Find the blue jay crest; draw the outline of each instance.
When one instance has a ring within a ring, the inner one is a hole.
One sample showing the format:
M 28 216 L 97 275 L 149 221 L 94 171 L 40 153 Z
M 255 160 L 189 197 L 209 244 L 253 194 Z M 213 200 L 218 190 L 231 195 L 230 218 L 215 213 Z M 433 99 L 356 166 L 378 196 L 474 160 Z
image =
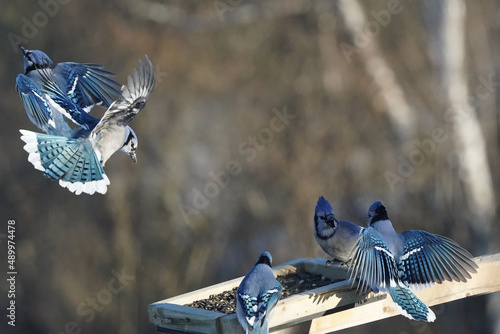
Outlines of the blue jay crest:
M 333 209 L 329 202 L 322 196 L 320 196 L 316 206 L 315 208 L 316 212 L 321 212 L 319 211 L 326 212 L 332 212 L 333 214 Z

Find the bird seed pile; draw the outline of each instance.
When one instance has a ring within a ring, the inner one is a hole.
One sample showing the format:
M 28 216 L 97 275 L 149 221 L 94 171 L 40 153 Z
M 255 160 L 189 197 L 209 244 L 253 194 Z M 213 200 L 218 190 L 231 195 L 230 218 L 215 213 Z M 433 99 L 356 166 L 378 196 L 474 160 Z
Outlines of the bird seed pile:
M 297 271 L 282 276 L 278 276 L 277 279 L 283 287 L 281 299 L 309 290 L 318 288 L 335 282 L 319 274 L 313 274 L 303 271 Z M 195 301 L 193 303 L 185 305 L 185 306 L 203 309 L 205 310 L 223 313 L 230 314 L 235 312 L 235 298 L 237 287 L 236 287 L 231 290 L 225 291 L 216 295 L 210 295 L 209 298 Z

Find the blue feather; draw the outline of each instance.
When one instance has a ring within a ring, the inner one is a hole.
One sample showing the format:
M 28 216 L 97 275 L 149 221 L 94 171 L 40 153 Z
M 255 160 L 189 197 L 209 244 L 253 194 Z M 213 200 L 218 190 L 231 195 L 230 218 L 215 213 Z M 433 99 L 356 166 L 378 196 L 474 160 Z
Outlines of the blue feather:
M 105 193 L 108 185 L 109 181 L 90 143 L 82 139 L 74 139 L 58 136 L 36 133 L 25 130 L 21 130 L 22 136 L 21 138 L 26 144 L 24 148 L 29 154 L 28 160 L 38 169 L 44 171 L 44 176 L 52 179 L 59 180 L 60 185 L 77 194 L 84 192 L 91 194 L 95 192 Z
M 398 275 L 397 269 L 397 265 L 393 256 L 387 246 L 384 242 L 379 232 L 369 227 L 362 230 L 362 235 L 353 249 L 352 260 L 352 265 L 349 269 L 351 273 L 351 279 L 359 276 L 360 281 L 357 286 L 357 291 L 363 294 L 368 292 L 373 289 L 377 293 L 379 290 L 386 291 L 389 286 L 394 283 Z
M 321 212 L 319 211 L 325 212 L 329 212 L 333 213 L 333 209 L 329 202 L 322 196 L 320 196 L 317 202 L 315 209 L 316 212 Z
M 405 286 L 401 281 L 398 285 L 392 286 L 388 290 L 391 297 L 398 307 L 401 313 L 413 320 L 420 320 L 429 322 L 433 322 L 436 318 L 435 314 L 406 286 Z
M 236 308 L 238 320 L 246 333 L 268 333 L 268 318 L 269 314 L 278 301 L 281 294 L 282 288 L 280 284 L 276 279 L 270 266 L 272 260 L 271 256 L 268 252 L 264 252 L 259 256 L 259 260 L 256 264 L 244 278 L 238 287 L 236 299 Z
M 56 127 L 51 109 L 49 105 L 43 96 L 43 94 L 36 86 L 33 81 L 23 74 L 19 74 L 16 78 L 16 89 L 21 99 L 26 112 L 31 122 L 44 132 L 50 133 L 54 132 Z
M 90 115 L 77 104 L 70 100 L 65 95 L 57 85 L 50 73 L 46 71 L 40 71 L 40 75 L 42 82 L 42 86 L 41 90 L 48 95 L 48 97 L 56 104 L 52 104 L 52 107 L 65 116 L 86 130 L 92 130 L 99 122 L 100 120 Z
M 94 64 L 83 64 L 71 62 L 60 63 L 55 65 L 53 71 L 56 75 L 56 79 L 64 92 L 72 102 L 84 109 L 91 107 L 98 103 L 107 109 L 121 94 L 120 90 L 121 85 L 109 78 L 116 76 L 112 73 L 104 70 L 102 65 Z
M 432 283 L 441 283 L 445 281 L 459 281 L 464 282 L 471 277 L 470 273 L 475 273 L 477 266 L 472 259 L 472 255 L 451 239 L 424 231 L 415 230 L 412 230 L 401 233 L 404 243 L 403 253 L 400 259 L 401 265 L 402 279 L 409 284 L 426 286 Z

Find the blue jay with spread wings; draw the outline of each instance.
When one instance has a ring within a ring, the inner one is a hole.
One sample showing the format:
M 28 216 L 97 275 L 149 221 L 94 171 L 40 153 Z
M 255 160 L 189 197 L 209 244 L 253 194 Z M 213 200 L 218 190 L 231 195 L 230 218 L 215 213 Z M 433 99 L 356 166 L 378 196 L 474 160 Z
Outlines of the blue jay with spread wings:
M 43 52 L 39 50 L 29 50 L 19 44 L 24 60 L 24 73 L 16 76 L 16 88 L 29 118 L 39 129 L 50 135 L 72 136 L 76 130 L 91 130 L 99 123 L 99 119 L 88 114 L 94 105 L 99 105 L 107 109 L 121 94 L 120 89 L 121 85 L 111 79 L 115 74 L 104 70 L 102 65 L 94 64 L 82 64 L 74 62 L 65 62 L 54 64 L 50 58 Z M 139 144 L 134 131 L 128 127 L 129 138 L 127 142 L 119 151 L 129 155 L 134 162 L 136 162 L 135 150 Z M 68 119 L 78 127 L 75 131 L 67 123 Z
M 136 136 L 128 124 L 145 105 L 146 100 L 153 91 L 155 83 L 153 66 L 146 55 L 144 63 L 139 60 L 139 66 L 128 79 L 127 84 L 122 87 L 120 96 L 110 104 L 101 120 L 88 115 L 78 101 L 85 101 L 81 98 L 67 98 L 75 89 L 71 88 L 65 93 L 54 77 L 53 71 L 38 70 L 37 76 L 40 83 L 31 87 L 23 97 L 24 85 L 34 81 L 22 77 L 17 81 L 24 83 L 22 87 L 18 88 L 25 104 L 30 119 L 48 134 L 42 134 L 20 129 L 22 135 L 21 139 L 27 144 L 23 147 L 29 154 L 28 160 L 47 177 L 58 180 L 61 186 L 66 188 L 78 195 L 82 193 L 93 194 L 97 192 L 102 194 L 106 193 L 109 180 L 103 169 L 105 163 L 115 151 L 126 151 L 135 162 Z M 62 117 L 62 113 L 82 127 L 73 131 Z M 103 99 L 97 103 L 108 104 L 105 93 L 95 93 Z M 77 82 L 85 82 L 80 76 L 76 83 L 74 82 L 71 87 L 78 87 Z
M 368 213 L 368 227 L 361 230 L 361 236 L 353 249 L 352 262 L 352 277 L 361 277 L 357 287 L 360 293 L 384 291 L 388 291 L 401 313 L 411 319 L 431 322 L 435 320 L 435 314 L 411 291 L 428 287 L 436 283 L 440 284 L 446 281 L 464 282 L 471 278 L 471 273 L 475 273 L 477 266 L 471 254 L 451 239 L 420 230 L 411 230 L 400 233 L 396 232 L 388 216 L 386 208 L 380 201 L 376 201 L 370 207 Z
M 73 62 L 65 62 L 54 64 L 47 54 L 39 50 L 29 50 L 19 44 L 24 60 L 24 74 L 20 74 L 21 77 L 25 76 L 29 79 L 39 88 L 42 88 L 38 80 L 43 72 L 49 72 L 54 81 L 68 99 L 79 106 L 87 112 L 95 105 L 101 105 L 105 108 L 109 107 L 117 97 L 121 95 L 120 90 L 121 85 L 110 78 L 116 76 L 108 71 L 104 70 L 102 65 L 94 64 L 84 64 Z
M 373 290 L 376 293 L 380 291 L 388 292 L 402 314 L 411 319 L 431 322 L 435 320 L 435 314 L 411 291 L 428 287 L 436 283 L 441 283 L 445 281 L 457 281 L 464 282 L 471 277 L 470 273 L 475 273 L 477 267 L 470 253 L 461 247 L 454 241 L 446 237 L 436 235 L 425 231 L 411 230 L 401 233 L 395 232 L 384 205 L 379 201 L 375 202 L 370 206 L 368 214 L 368 226 L 364 228 L 350 222 L 337 219 L 330 204 L 321 196 L 316 205 L 314 218 L 315 238 L 324 251 L 335 259 L 345 262 L 350 266 L 351 276 L 355 285 L 355 278 L 359 278 L 357 285 L 357 292 L 364 294 Z
M 277 303 L 281 295 L 282 287 L 275 277 L 272 268 L 272 258 L 270 253 L 266 251 L 259 255 L 258 261 L 250 271 L 244 278 L 237 289 L 236 302 L 236 311 L 239 322 L 247 334 L 251 333 L 258 334 L 263 334 L 268 333 L 268 322 L 269 314 Z

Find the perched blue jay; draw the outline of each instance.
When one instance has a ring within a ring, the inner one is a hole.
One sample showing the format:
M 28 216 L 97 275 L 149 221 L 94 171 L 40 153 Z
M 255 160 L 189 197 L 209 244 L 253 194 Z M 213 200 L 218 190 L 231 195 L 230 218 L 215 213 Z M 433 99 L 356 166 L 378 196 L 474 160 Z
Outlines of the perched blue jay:
M 94 125 L 74 131 L 68 136 L 65 131 L 57 130 L 56 134 L 42 134 L 20 129 L 22 135 L 21 139 L 27 144 L 23 147 L 29 154 L 28 160 L 38 169 L 44 172 L 44 176 L 59 180 L 60 185 L 77 194 L 85 193 L 92 194 L 96 192 L 104 194 L 110 182 L 103 168 L 106 162 L 114 152 L 129 147 L 133 154 L 131 156 L 135 161 L 136 136 L 128 124 L 145 105 L 146 100 L 153 91 L 155 83 L 153 66 L 146 55 L 144 63 L 139 60 L 139 66 L 128 79 L 127 84 L 122 87 L 121 97 L 112 103 L 104 114 L 103 118 Z M 49 74 L 45 73 L 40 76 L 43 83 L 42 91 L 51 96 L 51 100 L 69 113 L 83 111 L 80 107 L 70 100 L 65 99 L 64 94 Z M 38 104 L 44 115 L 49 115 L 55 108 L 48 110 L 44 108 L 45 104 Z M 52 126 L 50 120 L 47 126 Z M 37 90 L 34 95 L 41 91 Z
M 21 45 L 19 45 L 24 57 L 24 74 L 19 74 L 16 78 L 16 88 L 29 118 L 37 127 L 48 134 L 68 137 L 74 135 L 74 131 L 67 123 L 65 117 L 85 130 L 91 130 L 99 123 L 99 119 L 87 114 L 95 103 L 107 108 L 116 100 L 113 96 L 121 97 L 119 84 L 111 79 L 115 74 L 104 70 L 102 65 L 92 64 L 83 64 L 72 62 L 64 62 L 53 65 L 52 60 L 43 52 L 39 50 L 28 50 Z M 126 130 L 130 135 L 130 140 L 120 151 L 129 155 L 135 163 L 136 161 L 135 149 L 137 148 L 138 141 L 134 131 L 130 127 Z
M 475 273 L 477 267 L 470 253 L 461 247 L 454 241 L 446 237 L 435 235 L 425 231 L 411 230 L 399 234 L 395 232 L 384 205 L 380 201 L 376 201 L 370 206 L 368 214 L 368 227 L 361 230 L 361 236 L 353 249 L 352 260 L 352 277 L 361 277 L 357 288 L 360 293 L 370 292 L 371 288 L 374 292 L 387 291 L 397 305 L 402 314 L 413 320 L 421 320 L 431 322 L 435 320 L 435 315 L 410 289 L 426 288 L 435 283 L 441 283 L 445 281 L 459 281 L 464 282 L 471 277 L 470 273 Z
M 343 220 L 339 220 L 335 217 L 333 209 L 329 202 L 322 196 L 320 196 L 315 207 L 314 224 L 315 239 L 324 251 L 335 259 L 345 263 L 348 263 L 351 259 L 352 252 L 351 251 L 361 236 L 361 227 L 348 221 Z
M 269 314 L 280 298 L 282 288 L 281 284 L 277 281 L 272 270 L 272 258 L 270 253 L 266 251 L 259 255 L 258 261 L 250 271 L 244 278 L 237 289 L 236 304 L 236 311 L 239 322 L 247 334 L 252 333 L 259 334 L 264 333 L 268 333 L 268 320 Z

